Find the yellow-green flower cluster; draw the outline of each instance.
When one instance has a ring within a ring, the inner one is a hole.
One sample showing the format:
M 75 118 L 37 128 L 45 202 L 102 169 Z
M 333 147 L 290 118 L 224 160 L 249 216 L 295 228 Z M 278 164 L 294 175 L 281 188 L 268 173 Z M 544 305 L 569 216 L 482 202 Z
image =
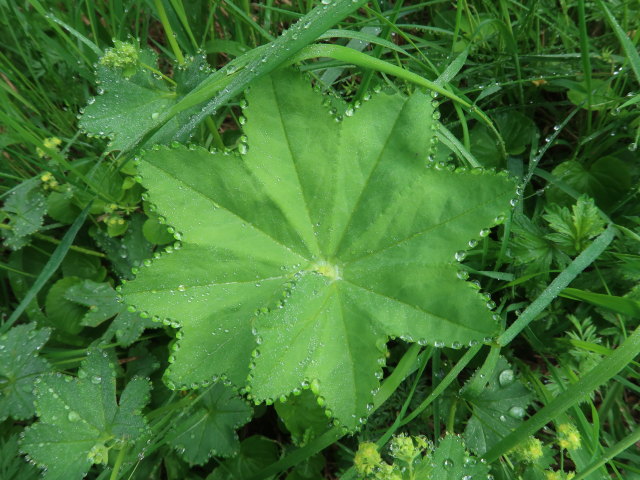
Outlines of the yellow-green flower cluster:
M 359 445 L 359 448 L 354 458 L 354 464 L 357 471 L 360 475 L 364 476 L 372 474 L 378 470 L 383 462 L 375 443 L 371 442 L 364 442 Z
M 43 140 L 43 145 L 44 149 L 39 147 L 36 148 L 36 153 L 40 158 L 44 158 L 49 156 L 48 152 L 53 151 L 57 152 L 62 142 L 60 138 L 56 137 L 48 137 Z
M 58 182 L 55 178 L 51 172 L 45 171 L 40 176 L 40 180 L 42 181 L 43 187 L 46 190 L 50 189 L 54 189 L 59 186 Z
M 546 480 L 570 480 L 574 478 L 575 476 L 575 472 L 566 472 L 566 473 L 562 471 L 547 471 L 546 470 L 545 475 Z
M 126 69 L 130 67 L 134 67 L 138 61 L 139 52 L 137 47 L 130 43 L 114 40 L 114 48 L 107 49 L 105 53 L 100 60 L 100 63 L 105 66 L 112 68 L 117 68 Z
M 570 450 L 574 450 L 580 448 L 581 444 L 581 437 L 579 432 L 575 426 L 571 424 L 566 423 L 564 424 L 560 424 L 557 429 L 558 440 L 558 444 L 560 448 Z
M 533 463 L 540 459 L 543 455 L 543 445 L 541 441 L 535 437 L 531 436 L 527 440 L 516 447 L 513 452 L 519 460 L 528 463 Z

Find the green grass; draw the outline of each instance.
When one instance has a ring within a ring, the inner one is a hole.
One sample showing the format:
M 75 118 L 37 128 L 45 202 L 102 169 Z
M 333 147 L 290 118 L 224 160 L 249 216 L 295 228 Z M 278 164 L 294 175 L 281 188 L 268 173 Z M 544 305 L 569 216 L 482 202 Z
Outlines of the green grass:
M 29 321 L 54 329 L 40 355 L 57 371 L 73 375 L 91 343 L 108 337 L 112 320 L 78 329 L 58 318 L 54 307 L 73 308 L 51 288 L 64 277 L 117 286 L 130 277 L 129 269 L 159 251 L 170 240 L 135 180 L 134 159 L 161 128 L 180 116 L 176 137 L 207 148 L 236 149 L 240 138 L 242 93 L 257 79 L 282 66 L 295 64 L 322 92 L 356 102 L 379 90 L 409 92 L 425 88 L 439 92 L 442 148 L 434 160 L 438 164 L 506 170 L 522 185 L 510 218 L 470 250 L 462 267 L 490 293 L 504 328 L 498 339 L 462 352 L 394 342 L 372 416 L 359 434 L 347 436 L 337 427 L 312 431 L 296 445 L 275 407 L 257 406 L 253 420 L 238 431 L 241 440 L 260 434 L 278 446 L 275 458 L 257 447 L 247 455 L 265 460 L 244 478 L 359 478 L 352 460 L 360 442 L 375 441 L 390 463 L 388 443 L 397 434 L 423 435 L 437 444 L 447 431 L 462 434 L 469 448 L 488 460 L 494 479 L 546 479 L 543 470 L 576 471 L 576 479 L 640 479 L 639 432 L 639 356 L 640 204 L 638 200 L 640 121 L 640 5 L 636 2 L 565 0 L 488 1 L 428 2 L 341 1 L 337 2 L 290 1 L 120 0 L 0 1 L 0 146 L 0 196 L 4 203 L 0 235 L 17 235 L 25 246 L 3 249 L 0 261 L 2 332 Z M 196 404 L 197 395 L 169 392 L 161 378 L 176 330 L 165 326 L 146 330 L 130 344 L 112 335 L 103 348 L 123 365 L 117 369 L 119 391 L 136 372 L 151 378 L 155 393 L 144 412 L 153 433 L 138 461 L 135 446 L 115 447 L 106 464 L 93 465 L 89 478 L 206 478 L 215 469 L 233 468 L 228 460 L 215 456 L 204 465 L 189 465 L 167 441 L 170 432 Z M 201 54 L 211 68 L 206 79 L 157 116 L 156 121 L 133 133 L 129 148 L 111 152 L 105 135 L 88 136 L 78 125 L 84 109 L 99 93 L 95 72 L 100 58 L 116 40 L 150 48 L 160 57 L 156 73 L 170 88 L 179 68 Z M 479 450 L 477 433 L 470 432 L 484 398 L 490 398 L 491 378 L 501 355 L 532 398 L 510 433 L 494 436 Z M 1 478 L 32 478 L 36 471 L 27 463 L 10 463 L 17 451 L 13 440 L 37 418 L 8 418 L 0 423 Z M 560 449 L 556 442 L 559 425 L 575 424 L 581 436 L 581 448 Z M 533 435 L 543 443 L 544 458 L 531 463 L 516 448 Z M 21 186 L 34 177 L 42 179 L 37 189 L 24 193 Z M 23 193 L 25 200 L 18 212 L 10 200 Z M 47 207 L 43 217 L 34 206 L 42 198 Z M 0 406 L 5 392 L 0 365 Z M 565 215 L 560 227 L 551 217 Z M 59 145 L 44 141 L 58 137 Z

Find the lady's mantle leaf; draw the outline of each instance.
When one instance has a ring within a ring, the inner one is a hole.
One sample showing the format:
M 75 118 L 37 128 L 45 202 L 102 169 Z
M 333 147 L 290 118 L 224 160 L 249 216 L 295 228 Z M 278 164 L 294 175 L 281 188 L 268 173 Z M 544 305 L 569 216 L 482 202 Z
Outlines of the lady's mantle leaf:
M 13 418 L 22 420 L 32 417 L 36 411 L 33 404 L 34 398 L 32 393 L 34 382 L 37 376 L 50 371 L 50 366 L 46 360 L 38 356 L 38 352 L 49 338 L 50 330 L 46 328 L 39 330 L 35 329 L 35 323 L 13 327 L 7 334 L 0 336 L 0 422 L 5 420 L 9 415 Z
M 252 409 L 230 388 L 219 383 L 209 388 L 194 405 L 187 416 L 178 418 L 175 426 L 168 436 L 168 443 L 175 447 L 183 458 L 191 464 L 205 464 L 212 455 L 223 457 L 228 457 L 236 454 L 240 447 L 240 443 L 234 430 L 251 420 Z
M 116 443 L 129 441 L 138 437 L 147 429 L 140 411 L 148 402 L 150 385 L 148 380 L 140 377 L 130 380 L 120 396 L 120 403 L 116 402 L 115 372 L 105 353 L 96 349 L 90 350 L 78 373 L 78 378 L 58 374 L 41 377 L 36 386 L 36 405 L 39 421 L 26 429 L 21 446 L 28 456 L 45 469 L 45 479 L 75 480 L 84 477 L 92 464 L 107 463 L 109 450 Z
M 458 277 L 454 256 L 460 259 L 469 241 L 507 212 L 515 187 L 507 177 L 490 173 L 439 171 L 426 166 L 437 126 L 430 97 L 418 92 L 409 97 L 378 95 L 357 109 L 347 108 L 343 122 L 334 121 L 317 93 L 300 77 L 285 70 L 254 85 L 248 95 L 247 122 L 244 129 L 248 139 L 238 156 L 182 147 L 155 149 L 144 156 L 138 168 L 151 199 L 184 241 L 181 249 L 158 259 L 123 288 L 124 299 L 139 309 L 182 325 L 182 336 L 167 374 L 168 383 L 190 388 L 224 375 L 237 386 L 244 386 L 256 400 L 269 402 L 309 385 L 329 414 L 353 430 L 365 416 L 380 377 L 389 336 L 431 345 L 459 347 L 495 334 L 496 324 L 479 291 Z

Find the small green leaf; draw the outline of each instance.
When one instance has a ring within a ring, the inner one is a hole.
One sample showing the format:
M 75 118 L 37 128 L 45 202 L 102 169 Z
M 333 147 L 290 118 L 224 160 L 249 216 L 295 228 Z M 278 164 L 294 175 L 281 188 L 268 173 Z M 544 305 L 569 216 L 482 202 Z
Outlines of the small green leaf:
M 465 438 L 468 447 L 478 455 L 482 455 L 496 444 L 521 423 L 526 415 L 526 409 L 531 401 L 532 396 L 516 377 L 516 374 L 509 364 L 504 358 L 500 356 L 495 369 L 483 391 L 477 395 L 466 395 L 465 399 L 472 405 L 473 415 L 467 424 L 465 431 Z
M 286 69 L 253 85 L 247 97 L 245 135 L 237 156 L 177 146 L 152 150 L 141 159 L 140 173 L 151 200 L 184 242 L 179 250 L 161 256 L 122 289 L 126 300 L 140 310 L 181 325 L 183 332 L 167 375 L 170 384 L 189 387 L 224 375 L 238 387 L 246 386 L 255 400 L 270 403 L 298 389 L 310 387 L 327 415 L 354 430 L 370 412 L 374 392 L 379 386 L 387 339 L 392 336 L 411 342 L 460 348 L 494 335 L 498 326 L 481 293 L 459 277 L 457 261 L 462 259 L 471 239 L 481 237 L 481 231 L 501 221 L 516 187 L 506 176 L 483 171 L 449 172 L 427 167 L 427 158 L 434 149 L 437 124 L 430 96 L 418 92 L 408 97 L 380 94 L 356 109 L 349 105 L 341 122 L 335 120 L 306 80 Z
M 278 401 L 274 405 L 277 412 L 290 434 L 294 445 L 302 446 L 307 443 L 310 439 L 314 438 L 325 432 L 330 426 L 329 422 L 321 407 L 317 403 L 311 392 L 307 390 L 303 390 L 296 395 L 292 395 L 287 398 L 285 402 Z
M 145 132 L 161 120 L 166 112 L 196 86 L 207 77 L 208 69 L 203 55 L 191 58 L 185 67 L 176 67 L 174 80 L 178 87 L 170 88 L 167 83 L 148 68 L 157 69 L 157 56 L 153 51 L 145 49 L 139 52 L 137 64 L 130 64 L 127 69 L 115 68 L 112 62 L 103 63 L 97 67 L 100 94 L 87 106 L 80 121 L 80 126 L 91 135 L 111 138 L 110 150 L 126 150 L 132 147 L 138 139 L 141 132 Z M 191 108 L 174 117 L 168 122 L 150 139 L 150 143 L 166 143 L 173 139 L 181 124 L 195 110 Z
M 76 303 L 69 300 L 65 297 L 67 290 L 73 286 L 81 284 L 82 280 L 76 277 L 64 277 L 56 282 L 48 291 L 45 304 L 46 306 L 47 320 L 50 325 L 63 332 L 70 334 L 77 334 L 83 329 L 82 322 L 87 309 Z
M 116 401 L 115 371 L 106 353 L 98 349 L 90 349 L 78 373 L 78 378 L 58 374 L 41 377 L 36 386 L 36 404 L 39 421 L 26 429 L 21 446 L 28 456 L 45 470 L 44 477 L 48 480 L 78 480 L 84 477 L 92 464 L 107 463 L 109 449 L 114 448 L 123 448 L 125 444 L 144 434 L 147 428 L 143 416 L 139 413 L 149 400 L 150 383 L 147 379 L 136 377 L 128 383 L 120 396 L 119 405 Z
M 9 220 L 8 224 L 12 229 L 2 230 L 2 234 L 5 239 L 4 244 L 14 250 L 17 250 L 25 246 L 29 241 L 29 236 L 39 230 L 42 226 L 44 216 L 47 210 L 46 198 L 41 189 L 41 182 L 39 178 L 31 178 L 18 185 L 8 196 L 3 207 L 3 212 L 8 215 Z
M 578 192 L 594 198 L 598 206 L 607 211 L 611 208 L 626 195 L 631 187 L 632 172 L 625 162 L 612 156 L 604 156 L 592 163 L 587 163 L 571 160 L 560 163 L 552 171 L 553 176 Z M 552 184 L 547 194 L 548 201 L 565 205 L 570 205 L 576 200 Z
M 423 465 L 430 463 L 431 474 L 428 478 L 440 480 L 454 480 L 480 478 L 485 478 L 489 470 L 488 466 L 477 458 L 469 454 L 466 450 L 464 441 L 457 435 L 447 434 L 440 442 L 432 454 L 430 462 L 424 462 Z M 418 470 L 416 478 L 425 478 L 420 476 Z
M 201 394 L 198 401 L 194 403 L 187 414 L 177 418 L 174 427 L 167 436 L 167 442 L 176 449 L 181 457 L 189 463 L 201 465 L 207 462 L 211 456 L 228 457 L 235 455 L 239 450 L 240 444 L 235 430 L 246 423 L 251 419 L 252 409 L 231 389 L 218 382 Z
M 85 280 L 71 286 L 65 291 L 64 296 L 66 299 L 87 308 L 81 322 L 82 325 L 94 327 L 111 318 L 124 310 L 124 306 L 115 299 L 117 295 L 115 291 L 108 283 L 100 283 L 89 280 Z
M 152 257 L 152 245 L 145 238 L 143 232 L 143 225 L 145 221 L 144 215 L 138 214 L 131 217 L 128 230 L 122 237 L 116 238 L 112 238 L 105 231 L 96 229 L 91 233 L 97 244 L 107 255 L 114 269 L 122 278 L 127 279 L 132 278 L 131 269 L 140 266 L 146 258 Z
M 50 330 L 46 328 L 37 330 L 34 323 L 16 326 L 0 337 L 0 423 L 8 417 L 20 420 L 28 419 L 34 415 L 35 411 L 34 406 L 33 385 L 38 375 L 51 371 L 48 361 L 38 356 L 38 352 L 49 338 Z

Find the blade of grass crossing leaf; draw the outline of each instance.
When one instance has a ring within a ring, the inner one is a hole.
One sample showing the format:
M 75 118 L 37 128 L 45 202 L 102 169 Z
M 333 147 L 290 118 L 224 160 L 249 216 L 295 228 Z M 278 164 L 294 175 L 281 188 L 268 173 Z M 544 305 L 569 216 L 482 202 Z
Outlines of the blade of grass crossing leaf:
M 629 364 L 640 352 L 640 328 L 637 328 L 613 353 L 603 360 L 574 384 L 561 393 L 552 401 L 532 417 L 488 451 L 484 458 L 489 462 L 493 462 L 514 447 L 522 442 L 560 414 L 579 402 L 597 388 L 610 380 Z
M 454 152 L 460 157 L 466 160 L 472 168 L 481 167 L 481 165 L 478 161 L 464 145 L 457 139 L 455 135 L 442 124 L 436 133 L 438 140 L 440 141 Z
M 0 328 L 0 334 L 5 333 L 21 315 L 30 303 L 49 279 L 56 271 L 63 261 L 75 238 L 78 232 L 82 226 L 89 212 L 92 202 L 89 202 L 65 234 L 60 243 L 56 248 L 34 283 L 25 296 L 6 322 Z
M 611 242 L 615 235 L 616 230 L 611 224 L 603 233 L 594 240 L 592 244 L 576 257 L 570 265 L 552 281 L 550 285 L 540 294 L 507 330 L 498 337 L 497 342 L 499 345 L 506 346 L 556 298 L 564 288 L 565 288 L 588 266 L 595 261 Z
M 640 55 L 634 45 L 625 32 L 620 26 L 609 10 L 606 5 L 602 0 L 598 0 L 598 4 L 600 8 L 604 13 L 609 23 L 621 44 L 637 80 L 640 85 Z
M 190 132 L 206 117 L 214 112 L 223 104 L 240 93 L 253 81 L 267 74 L 283 64 L 304 47 L 312 42 L 334 25 L 362 6 L 367 0 L 354 0 L 350 1 L 335 1 L 327 5 L 321 5 L 315 8 L 293 25 L 272 43 L 262 56 L 253 60 L 233 78 L 231 82 L 214 96 L 201 110 L 190 118 L 178 133 L 178 136 L 186 135 Z
M 466 107 L 490 128 L 498 140 L 503 158 L 507 157 L 503 138 L 486 114 L 465 100 L 450 92 L 445 88 L 434 82 L 430 81 L 419 75 L 400 67 L 358 51 L 338 45 L 320 44 L 315 44 L 305 48 L 293 58 L 291 63 L 318 57 L 328 57 L 348 63 L 386 73 L 429 89 Z

